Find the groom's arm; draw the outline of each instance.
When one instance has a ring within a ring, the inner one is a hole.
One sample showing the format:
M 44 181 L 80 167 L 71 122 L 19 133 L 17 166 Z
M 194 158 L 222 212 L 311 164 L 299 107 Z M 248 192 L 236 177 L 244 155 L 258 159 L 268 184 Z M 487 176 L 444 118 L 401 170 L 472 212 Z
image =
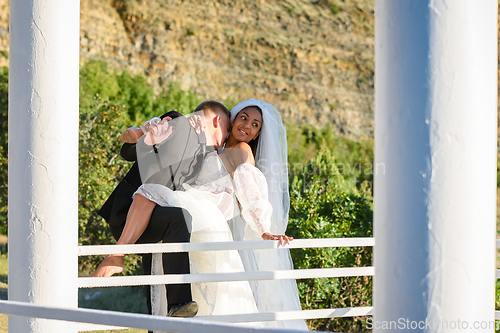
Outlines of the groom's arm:
M 120 154 L 124 159 L 128 161 L 132 161 L 132 162 L 137 160 L 136 145 L 136 143 L 124 143 L 121 149 Z M 160 117 L 162 119 L 168 116 L 174 119 L 183 115 L 176 111 L 171 111 L 166 113 Z

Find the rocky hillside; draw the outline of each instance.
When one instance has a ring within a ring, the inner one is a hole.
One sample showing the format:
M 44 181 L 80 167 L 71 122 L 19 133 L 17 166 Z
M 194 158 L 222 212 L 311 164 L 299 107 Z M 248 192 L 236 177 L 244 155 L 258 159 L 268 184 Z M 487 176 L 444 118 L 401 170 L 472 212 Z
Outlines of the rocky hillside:
M 216 1 L 194 0 L 81 0 L 81 63 L 93 58 L 101 58 L 121 69 L 126 67 L 134 73 L 146 73 L 158 90 L 167 82 L 178 82 L 186 89 L 190 88 L 201 96 L 234 103 L 254 96 L 272 103 L 288 118 L 316 124 L 330 123 L 341 133 L 351 136 L 371 135 L 373 131 L 373 28 L 374 0 L 282 0 L 276 1 L 254 0 L 222 0 Z M 0 65 L 7 64 L 8 50 L 8 0 L 0 0 Z
M 81 63 L 93 58 L 103 59 L 120 70 L 126 68 L 133 72 L 146 74 L 158 91 L 168 82 L 179 82 L 184 89 L 191 89 L 205 98 L 213 98 L 233 104 L 241 100 L 254 97 L 271 102 L 289 119 L 320 125 L 329 123 L 339 132 L 351 137 L 369 136 L 373 134 L 374 31 L 374 0 L 103 0 L 81 0 Z M 0 65 L 8 65 L 8 23 L 9 0 L 0 0 Z

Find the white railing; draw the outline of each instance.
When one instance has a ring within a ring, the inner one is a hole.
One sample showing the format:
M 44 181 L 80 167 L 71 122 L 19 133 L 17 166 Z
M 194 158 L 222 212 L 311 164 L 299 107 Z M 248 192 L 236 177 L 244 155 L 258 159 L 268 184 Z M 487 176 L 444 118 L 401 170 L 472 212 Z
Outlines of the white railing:
M 348 267 L 343 268 L 306 269 L 250 272 L 198 274 L 143 275 L 135 276 L 123 276 L 103 278 L 89 277 L 78 277 L 78 288 L 121 286 L 152 285 L 165 284 L 228 281 L 260 280 L 323 278 L 355 276 L 374 276 L 374 267 Z M 278 241 L 234 241 L 230 242 L 202 243 L 137 244 L 127 245 L 79 246 L 79 256 L 115 254 L 187 252 L 204 251 L 263 249 L 276 249 L 280 246 Z M 193 321 L 205 320 L 230 323 L 245 322 L 324 318 L 363 316 L 372 314 L 373 307 L 356 307 L 352 308 L 327 309 L 244 314 L 195 317 Z M 375 246 L 374 238 L 342 238 L 338 239 L 295 239 L 285 248 L 356 247 Z M 109 329 L 109 327 L 98 327 L 92 326 L 82 326 L 80 330 L 88 330 Z M 120 327 L 127 327 L 123 321 Z
M 0 301 L 0 312 L 9 315 L 88 323 L 79 326 L 80 331 L 131 327 L 139 329 L 156 330 L 163 330 L 167 327 L 170 332 L 191 333 L 199 332 L 212 333 L 244 333 L 257 332 L 264 333 L 295 332 L 291 330 L 260 329 L 240 327 L 236 328 L 232 325 L 223 323 L 224 322 L 267 321 L 297 319 L 347 317 L 371 315 L 373 307 L 365 307 L 294 311 L 237 315 L 185 318 L 160 317 L 141 314 L 125 313 L 111 311 L 84 309 L 67 309 L 42 306 L 12 301 Z M 145 253 L 144 248 L 153 253 L 235 249 L 266 249 L 278 247 L 278 242 L 264 241 L 254 242 L 194 243 L 159 244 L 136 245 L 79 246 L 79 256 L 116 253 Z M 343 239 L 295 240 L 285 247 L 293 248 L 375 246 L 374 238 L 349 238 Z M 323 275 L 334 276 L 373 276 L 373 267 L 361 267 L 368 270 L 364 272 L 355 268 L 354 274 L 341 275 L 342 268 L 335 269 L 337 273 Z M 108 283 L 99 283 L 100 278 L 86 278 L 82 277 L 78 279 L 80 287 L 106 285 L 116 285 Z M 149 276 L 140 276 L 140 281 L 136 285 L 151 284 L 143 282 Z M 495 311 L 495 319 L 500 321 L 500 311 Z M 500 269 L 496 269 L 496 278 L 500 278 Z M 163 285 L 166 280 L 152 281 Z M 496 248 L 500 248 L 500 240 L 496 240 Z M 95 283 L 90 283 L 91 279 L 95 279 Z M 218 319 L 221 323 L 214 323 Z M 117 278 L 105 278 L 111 280 Z M 213 281 L 200 279 L 204 281 Z
M 110 311 L 85 309 L 73 309 L 43 306 L 20 302 L 12 301 L 0 301 L 0 313 L 9 315 L 33 318 L 41 318 L 81 323 L 96 324 L 94 325 L 79 325 L 79 330 L 98 329 L 125 328 L 129 327 L 132 328 L 159 331 L 167 329 L 171 332 L 184 333 L 197 333 L 201 332 L 208 333 L 257 333 L 298 333 L 294 330 L 272 329 L 262 329 L 256 330 L 255 328 L 239 327 L 236 329 L 234 325 L 196 320 L 188 318 L 178 318 L 154 316 L 142 314 L 126 313 Z

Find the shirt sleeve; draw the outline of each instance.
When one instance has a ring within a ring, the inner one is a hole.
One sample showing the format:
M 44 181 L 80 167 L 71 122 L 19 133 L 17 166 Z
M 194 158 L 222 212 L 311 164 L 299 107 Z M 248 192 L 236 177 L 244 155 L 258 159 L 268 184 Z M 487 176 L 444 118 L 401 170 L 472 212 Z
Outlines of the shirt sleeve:
M 248 163 L 244 163 L 237 167 L 234 173 L 233 178 L 235 185 L 235 190 L 236 196 L 241 206 L 241 214 L 246 223 L 255 231 L 261 235 L 266 232 L 270 232 L 272 210 L 272 206 L 268 200 L 268 189 L 266 179 L 259 169 Z

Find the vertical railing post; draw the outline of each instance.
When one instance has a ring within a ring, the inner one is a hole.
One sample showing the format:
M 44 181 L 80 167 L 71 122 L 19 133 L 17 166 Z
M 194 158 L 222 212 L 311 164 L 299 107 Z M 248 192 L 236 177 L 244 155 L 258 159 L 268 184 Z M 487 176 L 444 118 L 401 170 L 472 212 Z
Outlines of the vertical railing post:
M 493 332 L 494 323 L 497 126 L 497 19 L 498 2 L 494 0 L 376 0 L 375 163 L 379 171 L 375 176 L 375 191 L 374 234 L 377 244 L 374 250 L 374 323 L 375 332 L 393 332 L 405 330 L 433 332 L 456 332 L 462 329 Z
M 8 215 L 9 227 L 9 300 L 72 308 L 77 308 L 78 184 L 78 139 L 79 30 L 79 0 L 10 0 L 9 117 L 9 211 Z M 9 332 L 77 332 L 77 325 L 73 323 L 10 316 L 9 321 Z

